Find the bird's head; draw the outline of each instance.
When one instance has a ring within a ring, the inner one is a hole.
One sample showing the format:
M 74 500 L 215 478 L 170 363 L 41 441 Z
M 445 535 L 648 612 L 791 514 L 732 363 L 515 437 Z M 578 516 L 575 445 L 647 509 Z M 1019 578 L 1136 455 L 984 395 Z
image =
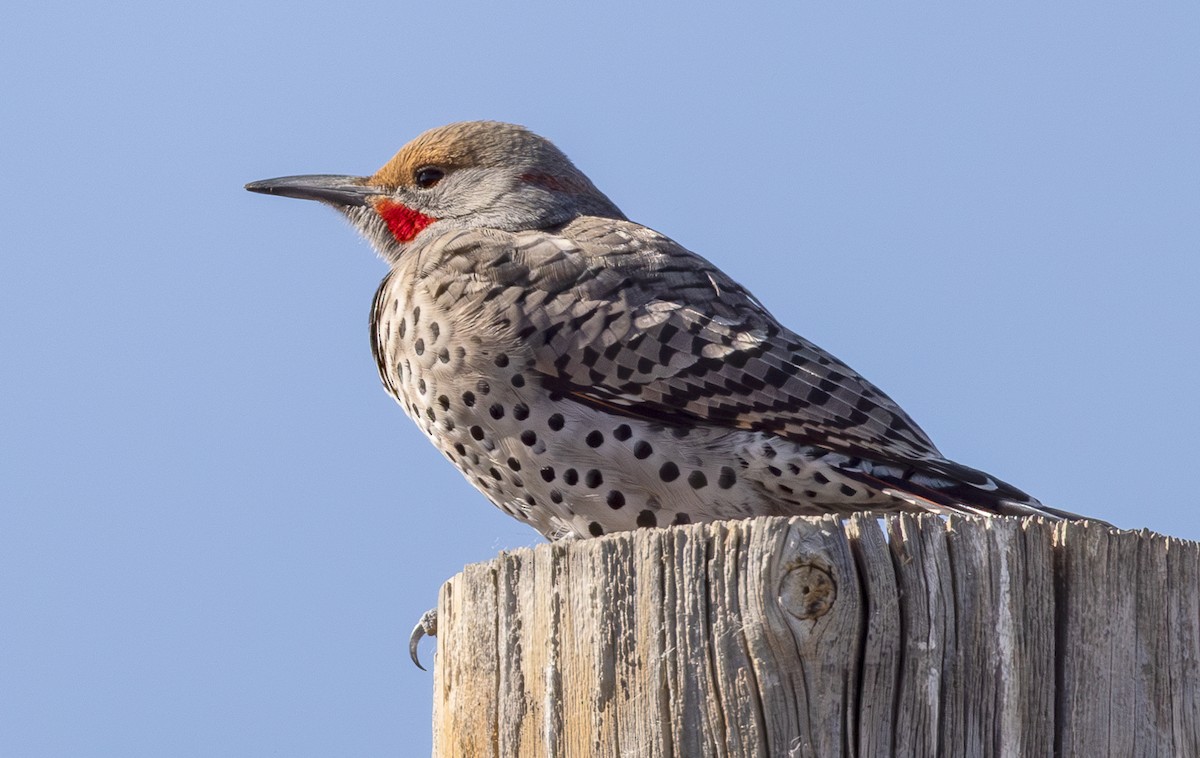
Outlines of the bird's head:
M 582 215 L 625 217 L 554 144 L 520 126 L 497 122 L 477 121 L 452 124 L 427 131 L 406 145 L 372 176 L 308 175 L 265 180 L 245 185 L 251 191 L 321 201 L 341 211 L 387 260 L 397 260 L 412 241 L 424 233 L 463 228 L 490 228 L 512 231 L 553 227 Z

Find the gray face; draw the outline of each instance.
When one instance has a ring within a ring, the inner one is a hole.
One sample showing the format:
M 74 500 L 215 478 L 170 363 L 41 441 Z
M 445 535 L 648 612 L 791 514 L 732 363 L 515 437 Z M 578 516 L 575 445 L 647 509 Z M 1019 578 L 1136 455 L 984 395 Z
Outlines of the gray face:
M 584 215 L 624 218 L 623 214 L 554 145 L 518 126 L 473 121 L 432 130 L 415 139 L 371 177 L 319 175 L 289 177 L 250 184 L 248 190 L 321 201 L 341 211 L 386 260 L 396 262 L 416 235 L 433 226 L 438 233 L 455 229 L 486 228 L 508 231 L 552 228 Z

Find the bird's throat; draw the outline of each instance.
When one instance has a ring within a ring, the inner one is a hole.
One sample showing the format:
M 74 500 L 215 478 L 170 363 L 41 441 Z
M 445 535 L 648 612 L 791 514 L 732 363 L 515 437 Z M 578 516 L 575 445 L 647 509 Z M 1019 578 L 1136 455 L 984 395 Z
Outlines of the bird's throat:
M 424 229 L 437 220 L 395 201 L 384 199 L 374 202 L 374 207 L 379 216 L 384 220 L 395 239 L 402 243 L 408 243 Z

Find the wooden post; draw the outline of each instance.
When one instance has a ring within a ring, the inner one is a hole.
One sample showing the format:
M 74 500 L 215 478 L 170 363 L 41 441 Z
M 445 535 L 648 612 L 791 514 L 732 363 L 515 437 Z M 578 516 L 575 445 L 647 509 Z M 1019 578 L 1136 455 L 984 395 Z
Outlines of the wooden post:
M 888 517 L 759 519 L 636 532 L 515 551 L 469 567 L 446 583 L 441 591 L 434 691 L 434 755 L 447 757 L 678 756 L 1200 756 L 1200 544 L 1091 523 L 901 515 Z

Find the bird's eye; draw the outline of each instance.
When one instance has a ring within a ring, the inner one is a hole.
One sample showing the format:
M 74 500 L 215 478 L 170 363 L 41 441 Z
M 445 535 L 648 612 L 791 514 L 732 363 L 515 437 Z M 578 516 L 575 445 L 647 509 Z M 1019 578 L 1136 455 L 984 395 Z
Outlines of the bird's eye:
M 444 176 L 444 171 L 436 167 L 430 166 L 427 166 L 417 169 L 414 175 L 415 184 L 422 188 L 430 188 L 437 184 Z

